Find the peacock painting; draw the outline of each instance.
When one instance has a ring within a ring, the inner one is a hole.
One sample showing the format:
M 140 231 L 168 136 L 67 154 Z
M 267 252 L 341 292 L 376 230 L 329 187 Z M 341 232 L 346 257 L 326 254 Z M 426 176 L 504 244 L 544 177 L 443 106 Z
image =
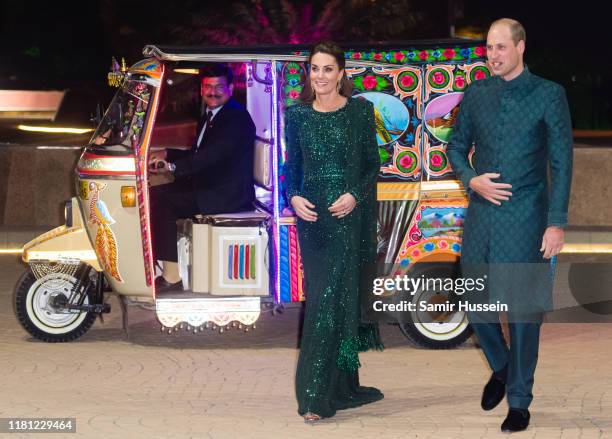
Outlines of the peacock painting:
M 99 198 L 99 193 L 107 187 L 106 183 L 89 182 L 89 188 L 91 196 L 89 206 L 89 222 L 97 225 L 97 231 L 94 242 L 96 253 L 98 256 L 105 272 L 118 281 L 124 282 L 118 270 L 118 251 L 115 236 L 110 226 L 116 222 L 111 216 L 106 203 Z

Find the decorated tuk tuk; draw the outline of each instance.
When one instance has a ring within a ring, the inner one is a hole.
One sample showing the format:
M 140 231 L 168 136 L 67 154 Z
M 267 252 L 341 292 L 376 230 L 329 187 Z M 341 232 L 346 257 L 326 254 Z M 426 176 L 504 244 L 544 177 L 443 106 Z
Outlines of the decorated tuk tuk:
M 24 245 L 23 259 L 29 266 L 15 289 L 17 315 L 24 328 L 35 337 L 48 342 L 76 340 L 91 327 L 97 315 L 111 310 L 105 299 L 112 291 L 126 304 L 141 304 L 153 307 L 164 331 L 182 328 L 196 332 L 209 328 L 254 327 L 262 312 L 309 299 L 304 288 L 295 216 L 285 197 L 283 168 L 285 164 L 284 110 L 298 101 L 308 71 L 306 47 L 295 46 L 243 47 L 214 48 L 146 46 L 143 52 L 147 58 L 127 68 L 116 65 L 108 80 L 119 88 L 75 168 L 76 196 L 66 203 L 66 223 Z M 470 83 L 490 75 L 484 62 L 485 48 L 479 43 L 461 39 L 346 48 L 347 73 L 354 85 L 354 95 L 374 103 L 378 145 L 381 164 L 377 190 L 378 208 L 378 253 L 383 276 L 409 272 L 420 262 L 438 262 L 452 275 L 461 254 L 462 225 L 467 202 L 465 191 L 454 175 L 444 152 L 464 91 Z M 164 184 L 148 171 L 150 152 L 165 148 L 191 148 L 202 109 L 199 93 L 198 73 L 210 63 L 229 63 L 235 72 L 234 97 L 245 104 L 256 126 L 254 182 L 257 200 L 251 211 L 222 215 L 200 215 L 177 222 L 177 242 L 183 290 L 169 296 L 157 296 L 154 286 L 156 263 L 152 249 L 150 185 Z M 434 348 L 455 347 L 472 334 L 463 312 L 440 314 L 436 319 L 414 310 L 399 326 L 405 335 L 419 345 Z M 414 295 L 414 301 L 440 301 L 444 292 L 421 291 Z

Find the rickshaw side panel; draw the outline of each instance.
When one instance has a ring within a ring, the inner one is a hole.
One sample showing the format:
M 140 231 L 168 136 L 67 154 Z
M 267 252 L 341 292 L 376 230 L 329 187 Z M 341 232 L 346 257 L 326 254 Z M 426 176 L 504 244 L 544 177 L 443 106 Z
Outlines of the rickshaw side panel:
M 123 207 L 121 203 L 121 195 L 122 187 L 135 187 L 136 183 L 134 178 L 127 180 L 100 179 L 95 177 L 86 177 L 81 175 L 78 182 L 80 188 L 79 202 L 84 213 L 87 231 L 99 261 L 113 290 L 120 294 L 151 296 L 146 286 L 144 272 L 144 262 L 140 232 L 140 219 L 138 209 L 134 207 Z
M 456 262 L 460 256 L 462 228 L 467 202 L 465 191 L 452 172 L 445 150 L 464 91 L 471 82 L 485 78 L 490 75 L 484 63 L 485 48 L 480 46 L 466 48 L 451 47 L 412 51 L 374 52 L 346 52 L 346 58 L 354 63 L 345 70 L 354 85 L 354 95 L 374 102 L 381 168 L 378 186 L 379 216 L 379 256 L 389 267 L 394 266 L 404 272 L 416 262 L 435 261 Z M 278 177 L 279 195 L 277 201 L 280 213 L 277 243 L 280 301 L 304 301 L 303 274 L 295 225 L 284 194 L 283 166 L 286 158 L 286 146 L 284 142 L 284 109 L 296 103 L 303 88 L 307 72 L 305 62 L 277 62 L 278 115 L 279 119 Z M 367 64 L 359 65 L 360 60 L 386 63 L 375 66 Z
M 76 220 L 71 227 L 63 225 L 49 231 L 41 235 L 24 245 L 22 256 L 23 261 L 27 263 L 34 263 L 39 262 L 50 263 L 61 262 L 66 259 L 75 260 L 79 260 L 86 264 L 90 265 L 95 271 L 102 271 L 94 250 L 87 235 L 87 231 L 82 221 Z M 73 212 L 73 218 L 82 218 L 76 199 L 72 198 Z

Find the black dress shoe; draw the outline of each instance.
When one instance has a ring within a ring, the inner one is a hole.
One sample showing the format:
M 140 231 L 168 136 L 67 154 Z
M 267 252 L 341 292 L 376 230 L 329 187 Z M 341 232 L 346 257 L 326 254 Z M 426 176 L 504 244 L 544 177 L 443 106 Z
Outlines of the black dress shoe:
M 158 295 L 171 292 L 178 292 L 182 290 L 182 280 L 175 283 L 171 283 L 165 280 L 162 276 L 158 276 L 155 280 L 155 284 L 156 294 Z
M 485 385 L 482 396 L 481 405 L 482 409 L 486 411 L 491 410 L 497 406 L 503 399 L 505 395 L 506 389 L 506 382 L 495 374 L 493 374 L 487 384 Z
M 501 431 L 509 433 L 523 431 L 528 427 L 530 419 L 530 415 L 529 411 L 525 409 L 523 410 L 510 408 L 507 416 L 501 426 Z

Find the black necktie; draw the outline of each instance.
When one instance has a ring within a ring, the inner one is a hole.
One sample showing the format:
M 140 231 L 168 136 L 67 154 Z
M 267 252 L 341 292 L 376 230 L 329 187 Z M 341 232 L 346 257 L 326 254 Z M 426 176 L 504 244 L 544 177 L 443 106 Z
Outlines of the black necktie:
M 204 131 L 199 142 L 196 145 L 196 151 L 198 150 L 201 144 L 206 136 L 207 132 L 211 129 L 213 113 L 210 109 L 207 113 L 204 129 Z
M 205 132 L 204 137 L 211 127 L 212 123 L 213 113 L 211 110 L 208 110 L 207 113 L 206 123 Z

